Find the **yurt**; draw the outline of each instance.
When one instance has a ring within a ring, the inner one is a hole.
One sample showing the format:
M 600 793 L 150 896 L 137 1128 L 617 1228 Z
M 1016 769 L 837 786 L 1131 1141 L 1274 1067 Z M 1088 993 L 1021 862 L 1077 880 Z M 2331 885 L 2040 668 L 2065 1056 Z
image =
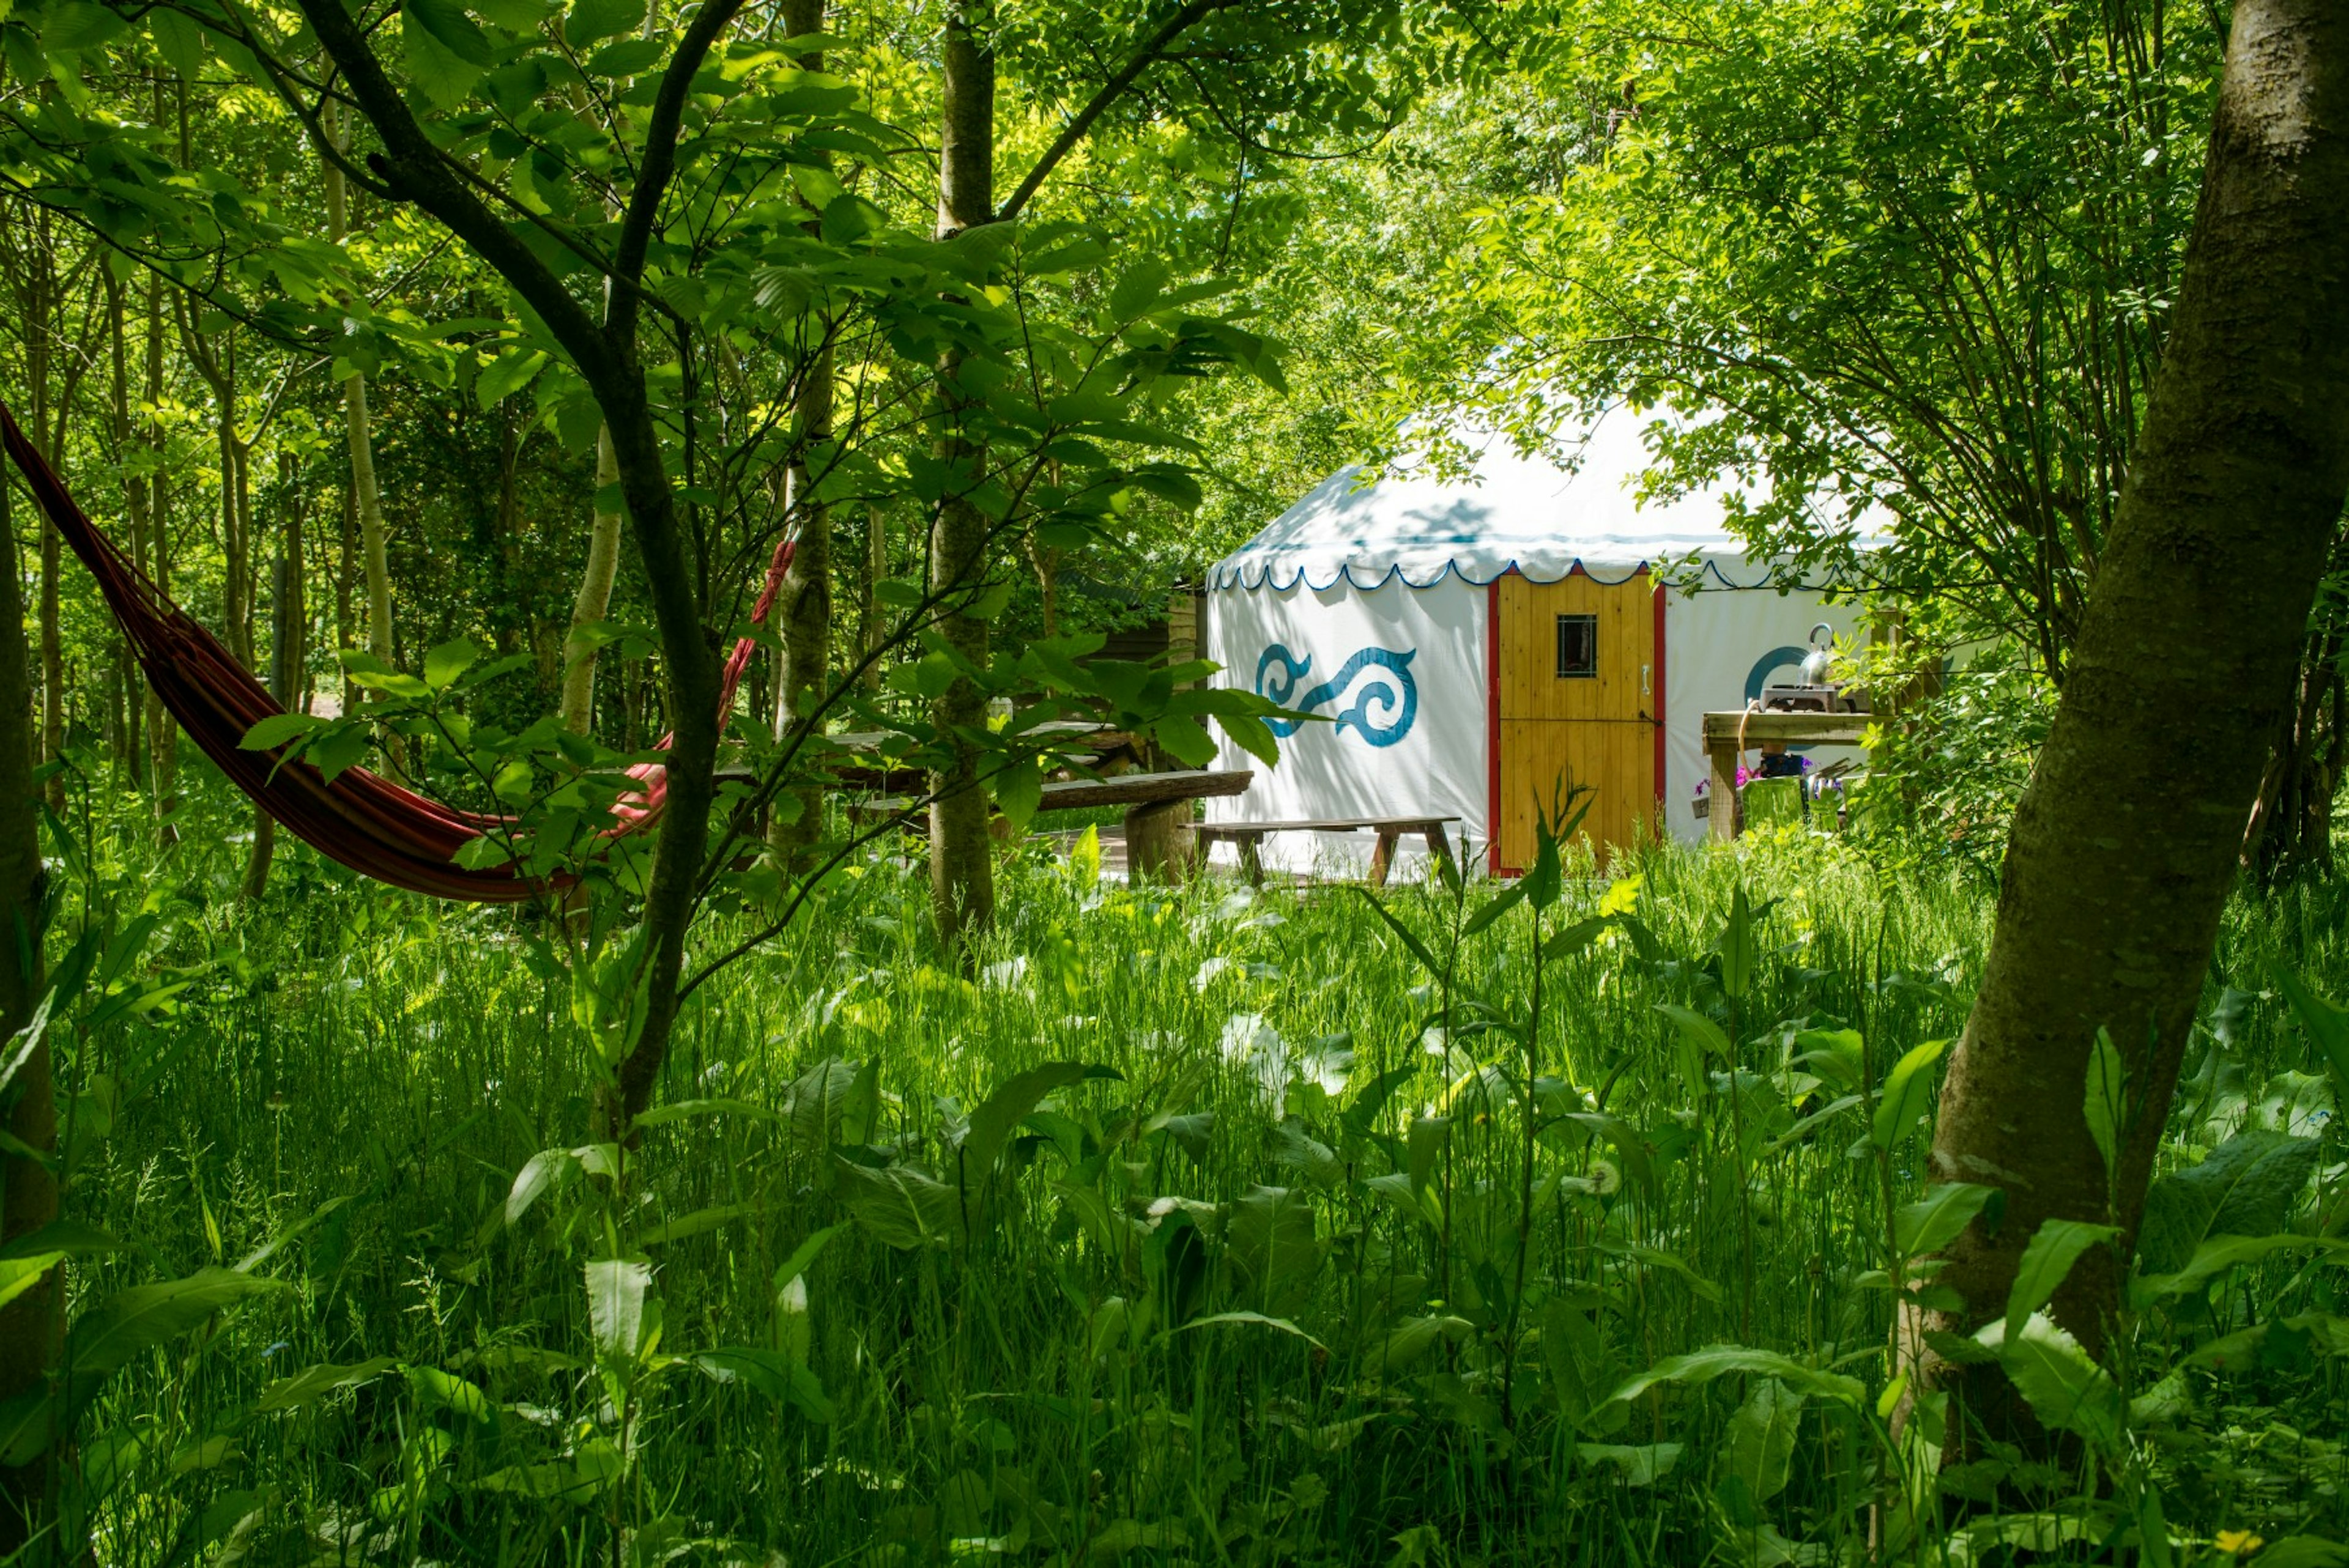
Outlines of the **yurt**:
M 1703 712 L 1743 708 L 1769 685 L 1793 683 L 1819 624 L 1847 638 L 1862 626 L 1863 606 L 1829 601 L 1826 583 L 1790 583 L 1724 531 L 1721 490 L 1642 501 L 1638 481 L 1652 461 L 1644 435 L 1654 416 L 1617 407 L 1564 448 L 1564 464 L 1520 455 L 1507 438 L 1469 435 L 1473 473 L 1446 480 L 1423 462 L 1368 484 L 1357 467 L 1332 475 L 1206 574 L 1201 642 L 1225 681 L 1330 721 L 1298 725 L 1283 737 L 1280 765 L 1267 770 L 1227 742 L 1218 767 L 1257 769 L 1247 794 L 1208 801 L 1209 821 L 1246 825 L 1439 817 L 1496 873 L 1529 864 L 1538 813 L 1569 784 L 1589 789 L 1585 830 L 1603 847 L 1661 832 L 1695 841 L 1706 832 L 1694 804 L 1708 769 L 1700 735 Z M 1363 834 L 1284 830 L 1262 840 L 1264 863 L 1299 871 L 1368 856 L 1371 840 Z

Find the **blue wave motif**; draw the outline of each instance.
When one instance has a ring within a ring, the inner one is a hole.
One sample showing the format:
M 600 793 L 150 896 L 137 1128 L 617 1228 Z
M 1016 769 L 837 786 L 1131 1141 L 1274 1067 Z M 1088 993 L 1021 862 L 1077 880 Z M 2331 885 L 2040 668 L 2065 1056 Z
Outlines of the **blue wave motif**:
M 1291 699 L 1299 685 L 1310 671 L 1311 655 L 1299 657 L 1280 644 L 1268 645 L 1259 659 L 1255 691 L 1285 707 L 1309 712 L 1342 696 L 1365 670 L 1372 672 L 1361 684 L 1351 705 L 1334 715 L 1334 727 L 1341 731 L 1350 727 L 1372 748 L 1393 746 L 1408 735 L 1416 718 L 1417 690 L 1409 668 L 1417 650 L 1395 651 L 1375 647 L 1360 650 L 1343 664 L 1334 677 Z M 1275 735 L 1287 738 L 1300 727 L 1297 720 L 1268 720 Z M 1383 724 L 1372 717 L 1373 703 L 1388 717 Z

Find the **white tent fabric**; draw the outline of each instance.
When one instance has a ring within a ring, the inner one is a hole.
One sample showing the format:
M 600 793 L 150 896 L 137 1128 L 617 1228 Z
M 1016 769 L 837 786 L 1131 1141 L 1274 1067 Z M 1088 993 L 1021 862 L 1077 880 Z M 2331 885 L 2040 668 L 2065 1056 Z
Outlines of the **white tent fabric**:
M 1269 821 L 1435 815 L 1459 817 L 1475 842 L 1485 842 L 1489 782 L 1485 590 L 1454 577 L 1417 592 L 1396 584 L 1363 593 L 1343 585 L 1212 593 L 1206 599 L 1205 646 L 1226 667 L 1219 681 L 1275 695 L 1284 705 L 1335 720 L 1301 726 L 1280 738 L 1280 765 L 1268 770 L 1225 738 L 1216 767 L 1254 769 L 1257 775 L 1246 796 L 1207 800 L 1210 822 Z M 1277 834 L 1262 846 L 1267 863 L 1303 872 L 1323 863 L 1367 860 L 1374 840 L 1359 834 Z
M 1349 467 L 1329 478 L 1207 574 L 1209 590 L 1334 586 L 1340 579 L 1366 591 L 1393 580 L 1423 589 L 1450 575 L 1483 585 L 1514 569 L 1533 582 L 1557 582 L 1577 567 L 1605 583 L 1621 581 L 1650 566 L 1689 561 L 1702 562 L 1703 579 L 1718 586 L 1757 587 L 1769 575 L 1721 525 L 1725 485 L 1641 504 L 1637 481 L 1653 461 L 1643 433 L 1661 416 L 1619 407 L 1601 417 L 1570 449 L 1573 469 L 1518 454 L 1508 438 L 1463 428 L 1454 436 L 1478 456 L 1466 480 L 1438 478 L 1424 459 L 1370 485 L 1361 467 Z

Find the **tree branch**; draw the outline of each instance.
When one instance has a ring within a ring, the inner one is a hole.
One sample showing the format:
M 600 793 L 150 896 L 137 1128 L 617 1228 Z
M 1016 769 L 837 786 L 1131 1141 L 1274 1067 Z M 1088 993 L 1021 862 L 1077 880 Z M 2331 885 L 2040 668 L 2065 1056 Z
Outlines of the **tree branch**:
M 1185 34 L 1213 13 L 1242 4 L 1245 0 L 1188 0 L 1092 97 L 1068 123 L 995 214 L 998 222 L 1015 219 L 1061 160 L 1086 137 L 1096 121 Z

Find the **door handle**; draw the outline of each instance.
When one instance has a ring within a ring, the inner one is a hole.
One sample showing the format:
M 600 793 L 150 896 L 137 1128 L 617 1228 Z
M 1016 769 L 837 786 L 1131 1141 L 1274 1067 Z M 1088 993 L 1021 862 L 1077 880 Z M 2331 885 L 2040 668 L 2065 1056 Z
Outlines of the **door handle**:
M 1640 695 L 1644 696 L 1651 695 L 1651 665 L 1644 664 L 1640 667 Z

